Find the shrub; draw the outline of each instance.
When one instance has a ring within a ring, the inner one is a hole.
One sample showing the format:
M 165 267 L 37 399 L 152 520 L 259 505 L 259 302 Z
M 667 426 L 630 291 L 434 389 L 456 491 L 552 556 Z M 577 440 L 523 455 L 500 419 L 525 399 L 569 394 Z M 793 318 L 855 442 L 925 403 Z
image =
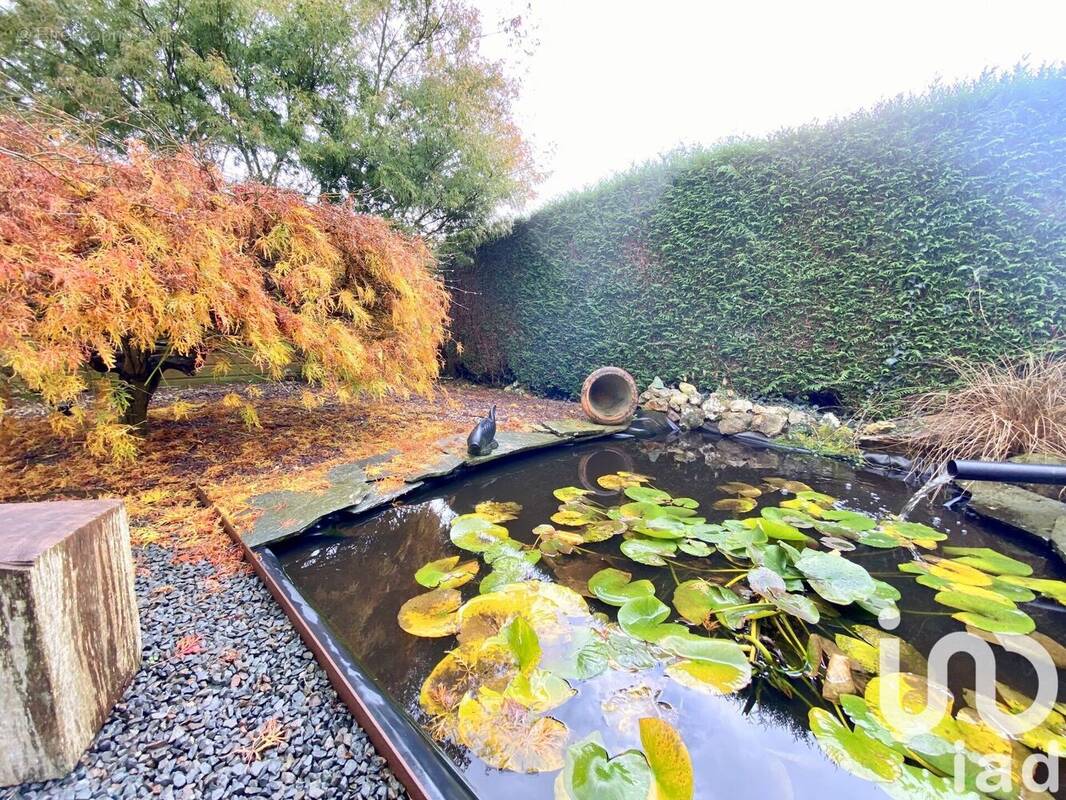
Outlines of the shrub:
M 902 97 L 846 119 L 669 158 L 558 201 L 515 225 L 512 233 L 480 248 L 473 269 L 455 275 L 463 308 L 456 316 L 456 337 L 464 344 L 463 365 L 474 374 L 507 374 L 538 390 L 575 395 L 588 371 L 608 363 L 625 367 L 644 385 L 656 376 L 714 386 L 724 379 L 743 394 L 836 402 L 852 407 L 906 396 L 950 380 L 946 357 L 984 362 L 1049 341 L 1066 323 L 1066 68 L 984 76 L 971 84 L 936 88 L 923 96 Z
M 238 353 L 275 378 L 297 361 L 307 382 L 334 392 L 428 391 L 439 369 L 438 352 L 445 334 L 447 296 L 433 272 L 434 259 L 423 241 L 400 234 L 381 218 L 355 214 L 347 205 L 310 204 L 294 193 L 257 184 L 227 185 L 218 170 L 199 162 L 190 153 L 154 154 L 132 142 L 128 159 L 112 160 L 63 133 L 10 117 L 0 119 L 0 365 L 53 406 L 72 403 L 87 386 L 89 370 L 116 377 L 115 389 L 94 413 L 75 406 L 75 414 L 90 413 L 96 433 L 89 442 L 115 451 L 124 429 L 115 422 L 119 412 L 127 425 L 144 427 L 148 403 L 165 368 L 194 372 L 212 352 L 224 362 Z

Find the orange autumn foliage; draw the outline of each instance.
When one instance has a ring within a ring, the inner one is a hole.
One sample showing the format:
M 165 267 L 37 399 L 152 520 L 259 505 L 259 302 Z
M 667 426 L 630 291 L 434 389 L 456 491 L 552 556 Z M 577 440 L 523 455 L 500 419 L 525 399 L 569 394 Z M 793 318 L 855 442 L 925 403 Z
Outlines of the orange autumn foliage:
M 247 359 L 270 377 L 279 378 L 298 365 L 305 381 L 344 398 L 360 393 L 429 393 L 439 370 L 438 352 L 446 334 L 448 296 L 434 272 L 435 260 L 423 240 L 399 233 L 381 218 L 355 213 L 349 205 L 308 202 L 293 192 L 256 184 L 227 185 L 219 171 L 184 150 L 159 155 L 132 141 L 124 159 L 109 158 L 67 134 L 13 117 L 0 117 L 0 367 L 55 407 L 75 402 L 90 383 L 91 369 L 119 379 L 107 402 L 94 408 L 74 405 L 74 416 L 98 432 L 86 441 L 100 450 L 115 449 L 128 425 L 144 425 L 149 401 L 165 368 L 196 372 L 210 353 L 224 366 L 231 359 Z

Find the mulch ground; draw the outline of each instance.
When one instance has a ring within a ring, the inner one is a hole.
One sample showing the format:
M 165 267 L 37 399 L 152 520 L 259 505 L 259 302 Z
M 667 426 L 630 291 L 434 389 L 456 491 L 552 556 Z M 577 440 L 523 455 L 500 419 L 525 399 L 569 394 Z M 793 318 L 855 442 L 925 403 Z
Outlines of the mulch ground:
M 495 402 L 501 430 L 525 430 L 538 421 L 581 416 L 579 406 L 457 382 L 443 382 L 435 398 L 396 398 L 348 403 L 310 401 L 301 385 L 211 386 L 160 392 L 152 406 L 150 430 L 134 463 L 116 464 L 93 459 L 79 439 L 57 434 L 38 408 L 23 406 L 6 415 L 0 428 L 0 502 L 102 497 L 123 497 L 129 513 L 144 645 L 143 667 L 73 773 L 61 780 L 0 790 L 0 798 L 217 797 L 235 796 L 396 798 L 404 794 L 287 621 L 222 530 L 217 512 L 200 504 L 193 489 L 198 485 L 234 518 L 247 520 L 247 499 L 277 489 L 315 490 L 334 465 L 398 448 L 397 467 L 424 461 L 438 439 L 466 431 Z M 247 427 L 232 394 L 254 404 L 260 427 Z

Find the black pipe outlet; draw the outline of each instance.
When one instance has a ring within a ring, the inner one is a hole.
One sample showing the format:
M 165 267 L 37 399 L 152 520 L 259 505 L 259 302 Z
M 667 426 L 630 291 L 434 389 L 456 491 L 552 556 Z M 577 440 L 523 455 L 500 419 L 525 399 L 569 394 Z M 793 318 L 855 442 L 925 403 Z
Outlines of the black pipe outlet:
M 953 478 L 964 480 L 993 481 L 1012 483 L 1047 484 L 1066 485 L 1066 465 L 1017 463 L 1009 462 L 988 462 L 972 460 L 952 460 L 947 462 L 946 468 L 949 475 Z

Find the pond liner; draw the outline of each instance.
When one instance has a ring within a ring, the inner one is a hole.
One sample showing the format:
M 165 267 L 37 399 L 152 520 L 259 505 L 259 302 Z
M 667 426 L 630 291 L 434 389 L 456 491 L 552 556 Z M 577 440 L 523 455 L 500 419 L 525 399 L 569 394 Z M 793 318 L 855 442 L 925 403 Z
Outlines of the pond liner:
M 248 562 L 289 619 L 304 643 L 326 673 L 330 683 L 413 800 L 478 800 L 476 794 L 439 749 L 336 639 L 328 627 L 285 574 L 275 554 L 267 545 L 251 549 L 240 538 L 230 524 L 223 527 L 241 547 Z

